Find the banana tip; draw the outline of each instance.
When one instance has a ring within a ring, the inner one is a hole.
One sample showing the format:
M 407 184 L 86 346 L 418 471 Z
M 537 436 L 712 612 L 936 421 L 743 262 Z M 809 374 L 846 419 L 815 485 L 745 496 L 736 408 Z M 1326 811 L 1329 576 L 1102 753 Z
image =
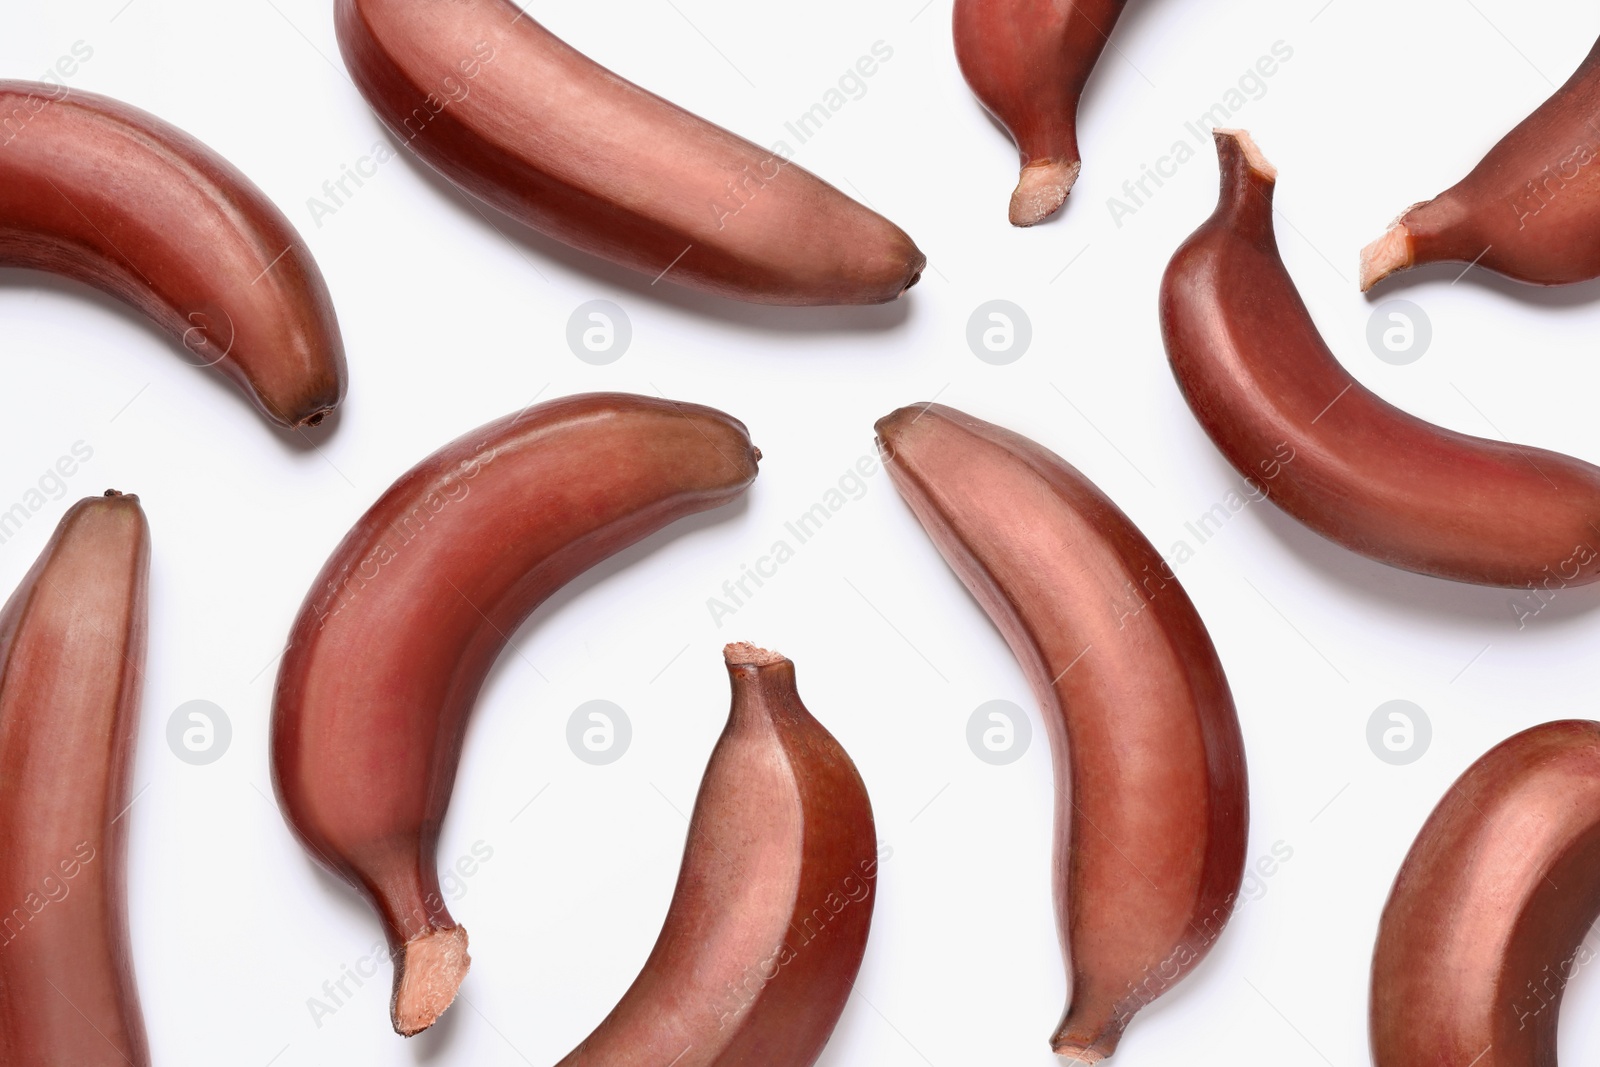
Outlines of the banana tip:
M 292 429 L 298 430 L 319 426 L 333 414 L 338 406 L 340 399 L 336 398 L 330 402 L 324 399 L 301 405 L 291 409 L 291 414 L 283 420 Z
M 1018 184 L 1011 197 L 1009 213 L 1010 222 L 1017 227 L 1030 227 L 1056 213 L 1065 201 L 1081 172 L 1081 161 L 1045 160 L 1027 164 L 1021 171 Z
M 399 1035 L 410 1037 L 430 1027 L 452 1003 L 470 967 L 467 932 L 461 926 L 448 929 L 435 929 L 404 944 L 397 966 L 394 997 L 391 1005 L 392 1025 Z
M 924 404 L 900 408 L 881 418 L 875 424 L 875 445 L 886 463 L 895 460 L 897 446 L 906 429 L 925 413 L 927 408 L 932 405 Z
M 1360 273 L 1360 290 L 1366 292 L 1388 275 L 1413 265 L 1411 235 L 1403 222 L 1396 222 L 1385 234 L 1365 247 L 1361 252 Z

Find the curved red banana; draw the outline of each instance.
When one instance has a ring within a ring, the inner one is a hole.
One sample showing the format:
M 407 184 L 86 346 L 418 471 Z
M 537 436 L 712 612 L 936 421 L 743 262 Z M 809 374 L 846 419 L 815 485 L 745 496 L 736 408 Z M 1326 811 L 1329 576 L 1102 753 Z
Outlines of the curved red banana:
M 460 188 L 558 241 L 662 280 L 755 303 L 793 305 L 875 304 L 893 300 L 918 280 L 926 259 L 902 230 L 803 169 L 628 82 L 570 48 L 508 0 L 419 3 L 414 0 L 337 0 L 336 17 L 341 51 L 357 87 L 393 134 Z
M 1472 765 L 1450 788 L 1419 833 L 1399 873 L 1381 918 L 1372 973 L 1370 1028 L 1375 1067 L 1476 1063 L 1477 1067 L 1556 1067 L 1558 1011 L 1567 981 L 1596 955 L 1584 940 L 1600 911 L 1600 722 L 1564 721 L 1535 726 L 1501 743 Z
M 678 883 L 660 937 L 639 976 L 602 1025 L 561 1062 L 560 1067 L 730 1067 L 810 1067 L 820 1056 L 845 1006 L 863 959 L 873 911 L 878 858 L 873 814 L 865 786 L 847 752 L 806 710 L 796 691 L 793 662 L 744 643 L 724 650 L 734 691 L 730 718 L 707 767 L 693 813 Z
M 1382 563 L 1443 578 L 1489 585 L 1528 587 L 1553 579 L 1568 586 L 1600 579 L 1600 467 L 1541 449 L 1471 437 L 1427 423 L 1388 404 L 1346 373 L 1321 338 L 1279 255 L 1271 217 L 1275 172 L 1244 133 L 1218 130 L 1216 136 L 1222 176 L 1217 211 L 1174 253 L 1160 292 L 1162 331 L 1173 373 L 1197 419 L 1229 462 L 1280 507 L 1319 534 Z
M 136 497 L 112 493 L 79 502 L 68 511 L 43 553 L 0 614 L 0 909 L 0 1064 L 93 1067 L 149 1067 L 150 1060 L 130 954 L 126 893 L 126 821 L 146 650 L 149 531 Z
M 1526 283 L 1556 285 L 1600 278 L 1600 74 L 1600 45 L 1598 41 L 1574 74 L 1547 101 L 1504 137 L 1463 180 L 1437 197 L 1407 209 L 1386 234 L 1362 250 L 1360 287 L 1365 291 L 1393 272 L 1428 263 L 1453 261 L 1473 263 Z
M 966 81 L 980 101 L 1011 134 L 1021 153 L 1022 171 L 1010 203 L 1009 219 L 1015 226 L 1031 226 L 1054 214 L 1063 204 L 1082 169 L 1076 130 L 1079 99 L 1127 0 L 956 0 L 954 7 L 954 38 L 957 58 Z
M 511 634 L 550 594 L 598 562 L 682 517 L 728 503 L 754 480 L 758 456 L 742 423 L 709 408 L 623 394 L 588 394 L 550 402 L 474 431 L 430 456 L 400 479 L 359 521 L 329 559 L 300 610 L 277 681 L 272 727 L 272 762 L 277 795 L 291 827 L 316 858 L 363 893 L 378 911 L 396 959 L 393 1018 L 396 1031 L 408 1036 L 428 1027 L 451 1002 L 468 966 L 466 933 L 451 919 L 440 892 L 435 850 L 470 713 L 486 676 Z
M 40 269 L 90 284 L 132 304 L 183 344 L 203 365 L 215 367 L 237 383 L 267 418 L 290 428 L 318 424 L 341 402 L 346 386 L 345 354 L 331 298 L 307 246 L 272 202 L 238 170 L 196 139 L 144 111 L 105 97 L 41 83 L 0 81 L 0 266 Z
M 1243 744 L 1229 687 L 1203 623 L 1168 565 L 1116 505 L 1064 460 L 1026 438 L 939 404 L 902 408 L 877 423 L 879 442 L 893 481 L 950 566 L 1005 636 L 1041 705 L 1057 774 L 1055 877 L 1059 927 L 1071 974 L 1070 1001 L 1051 1043 L 1057 1054 L 1081 1064 L 1111 1056 L 1132 1016 L 1188 974 L 1209 951 L 1231 915 L 1243 874 L 1248 827 L 1248 797 Z

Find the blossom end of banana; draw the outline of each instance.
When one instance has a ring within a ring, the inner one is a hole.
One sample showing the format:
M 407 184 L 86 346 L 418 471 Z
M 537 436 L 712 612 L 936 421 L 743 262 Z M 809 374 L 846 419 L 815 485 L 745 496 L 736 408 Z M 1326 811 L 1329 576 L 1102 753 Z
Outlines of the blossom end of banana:
M 927 266 L 927 259 L 926 255 L 918 251 L 909 265 L 907 273 L 907 279 L 900 290 L 891 300 L 898 299 L 919 283 Z

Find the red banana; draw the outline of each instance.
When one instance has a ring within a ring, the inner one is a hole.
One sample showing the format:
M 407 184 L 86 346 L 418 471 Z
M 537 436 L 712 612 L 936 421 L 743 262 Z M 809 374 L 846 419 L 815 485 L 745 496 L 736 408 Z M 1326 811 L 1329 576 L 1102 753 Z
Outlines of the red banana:
M 950 566 L 1006 637 L 1040 703 L 1055 763 L 1057 780 L 1055 882 L 1060 935 L 1070 964 L 1070 1001 L 1051 1043 L 1057 1055 L 1092 1064 L 1111 1055 L 1133 1015 L 1188 974 L 1208 952 L 1231 915 L 1243 875 L 1248 825 L 1247 767 L 1230 689 L 1204 625 L 1168 565 L 1115 504 L 1065 461 L 1026 438 L 941 405 L 902 408 L 877 423 L 878 438 L 891 478 Z
M 337 0 L 336 19 L 341 52 L 357 87 L 394 136 L 466 192 L 556 240 L 651 276 L 719 295 L 764 304 L 801 305 L 875 304 L 893 300 L 918 280 L 926 259 L 902 230 L 803 169 L 624 80 L 563 43 L 509 0 L 459 0 L 425 3 L 408 0 Z
M 872 917 L 878 858 L 873 816 L 865 786 L 848 754 L 805 708 L 796 692 L 794 666 L 787 658 L 746 644 L 733 644 L 724 651 L 734 691 L 730 718 L 707 767 L 691 821 L 678 884 L 659 939 L 639 976 L 605 1020 L 559 1067 L 694 1067 L 810 1067 L 820 1056 L 845 1006 L 863 958 Z
M 1477 761 L 1453 784 L 1420 831 L 1400 871 L 1382 915 L 1372 972 L 1370 1028 L 1375 1067 L 1458 1064 L 1479 1067 L 1556 1067 L 1557 1019 L 1565 983 L 1596 957 L 1585 938 L 1600 912 L 1600 722 L 1562 721 L 1537 726 L 1505 740 Z
M 307 246 L 272 202 L 238 170 L 196 139 L 144 111 L 105 97 L 42 83 L 0 81 L 0 266 L 40 269 L 81 281 L 127 301 L 176 338 L 205 366 L 213 366 L 236 382 L 265 416 L 288 428 L 318 424 L 340 403 L 345 393 L 346 365 L 342 340 L 326 284 Z
M 1272 214 L 1275 173 L 1244 132 L 1218 130 L 1215 134 L 1221 168 L 1221 192 L 1216 212 L 1176 251 L 1164 278 L 1161 295 L 1161 327 L 1173 373 L 1196 417 L 1230 464 L 1280 507 L 1319 534 L 1382 563 L 1438 577 L 1489 585 L 1580 584 L 1600 579 L 1600 468 L 1554 452 L 1467 436 L 1420 420 L 1390 405 L 1356 381 L 1328 350 L 1284 266 L 1275 239 Z
M 148 1067 L 150 1060 L 131 960 L 126 900 L 127 813 L 146 651 L 149 531 L 137 497 L 113 493 L 79 502 L 69 510 L 40 558 L 0 613 L 0 906 L 0 1061 L 6 1067 Z
M 959 66 L 974 94 L 1017 143 L 1022 159 L 1021 176 L 1010 201 L 1009 218 L 1015 226 L 1031 226 L 1054 214 L 1064 202 L 1082 169 L 1076 130 L 1081 95 L 1127 0 L 954 0 L 954 40 Z
M 1360 286 L 1365 291 L 1391 273 L 1421 264 L 1453 261 L 1477 264 L 1522 282 L 1545 285 L 1566 284 L 1600 277 L 1600 152 L 1600 45 L 1598 41 L 1571 78 L 1531 115 L 1504 137 L 1462 181 L 1432 200 L 1408 208 L 1386 234 L 1362 250 Z
M 754 480 L 758 456 L 742 423 L 709 408 L 623 394 L 587 394 L 546 403 L 468 434 L 419 463 L 375 503 L 339 545 L 315 582 L 294 625 L 278 677 L 272 724 L 272 763 L 277 796 L 290 824 L 312 855 L 363 893 L 380 915 L 396 961 L 392 1015 L 396 1031 L 409 1036 L 429 1026 L 452 1000 L 468 966 L 466 933 L 452 920 L 441 896 L 434 851 L 450 796 L 469 712 L 492 665 L 514 631 L 546 598 L 591 566 L 682 517 L 730 502 Z

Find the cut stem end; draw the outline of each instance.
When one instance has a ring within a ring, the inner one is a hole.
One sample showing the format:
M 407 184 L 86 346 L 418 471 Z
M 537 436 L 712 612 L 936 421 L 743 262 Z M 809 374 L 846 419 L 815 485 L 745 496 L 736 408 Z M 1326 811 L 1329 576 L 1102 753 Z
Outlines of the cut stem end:
M 461 927 L 433 930 L 405 943 L 398 961 L 391 1010 L 393 1028 L 400 1035 L 410 1037 L 430 1027 L 453 1001 L 470 967 L 467 932 Z
M 1396 222 L 1385 234 L 1362 250 L 1360 268 L 1360 287 L 1363 292 L 1370 290 L 1375 284 L 1394 272 L 1414 266 L 1414 255 L 1411 234 L 1403 222 Z
M 1247 164 L 1252 171 L 1268 180 L 1275 183 L 1278 175 L 1276 168 L 1266 158 L 1247 130 L 1239 129 L 1213 128 L 1214 137 L 1231 139 L 1237 144 L 1244 156 Z
M 1107 1058 L 1109 1054 L 1092 1048 L 1085 1048 L 1068 1045 L 1059 1045 L 1054 1048 L 1055 1053 L 1064 1064 L 1098 1064 Z
M 1119 1044 L 1125 1019 L 1106 1024 L 1088 1025 L 1072 1022 L 1070 1014 L 1063 1022 L 1051 1039 L 1052 1051 L 1066 1064 L 1096 1064 L 1111 1057 Z
M 738 642 L 725 645 L 724 656 L 728 666 L 768 666 L 784 662 L 785 658 L 781 655 L 746 642 Z
M 1028 164 L 1022 169 L 1017 186 L 1011 198 L 1009 212 L 1010 223 L 1019 227 L 1029 227 L 1054 214 L 1063 204 L 1081 171 L 1081 161 L 1045 160 Z

